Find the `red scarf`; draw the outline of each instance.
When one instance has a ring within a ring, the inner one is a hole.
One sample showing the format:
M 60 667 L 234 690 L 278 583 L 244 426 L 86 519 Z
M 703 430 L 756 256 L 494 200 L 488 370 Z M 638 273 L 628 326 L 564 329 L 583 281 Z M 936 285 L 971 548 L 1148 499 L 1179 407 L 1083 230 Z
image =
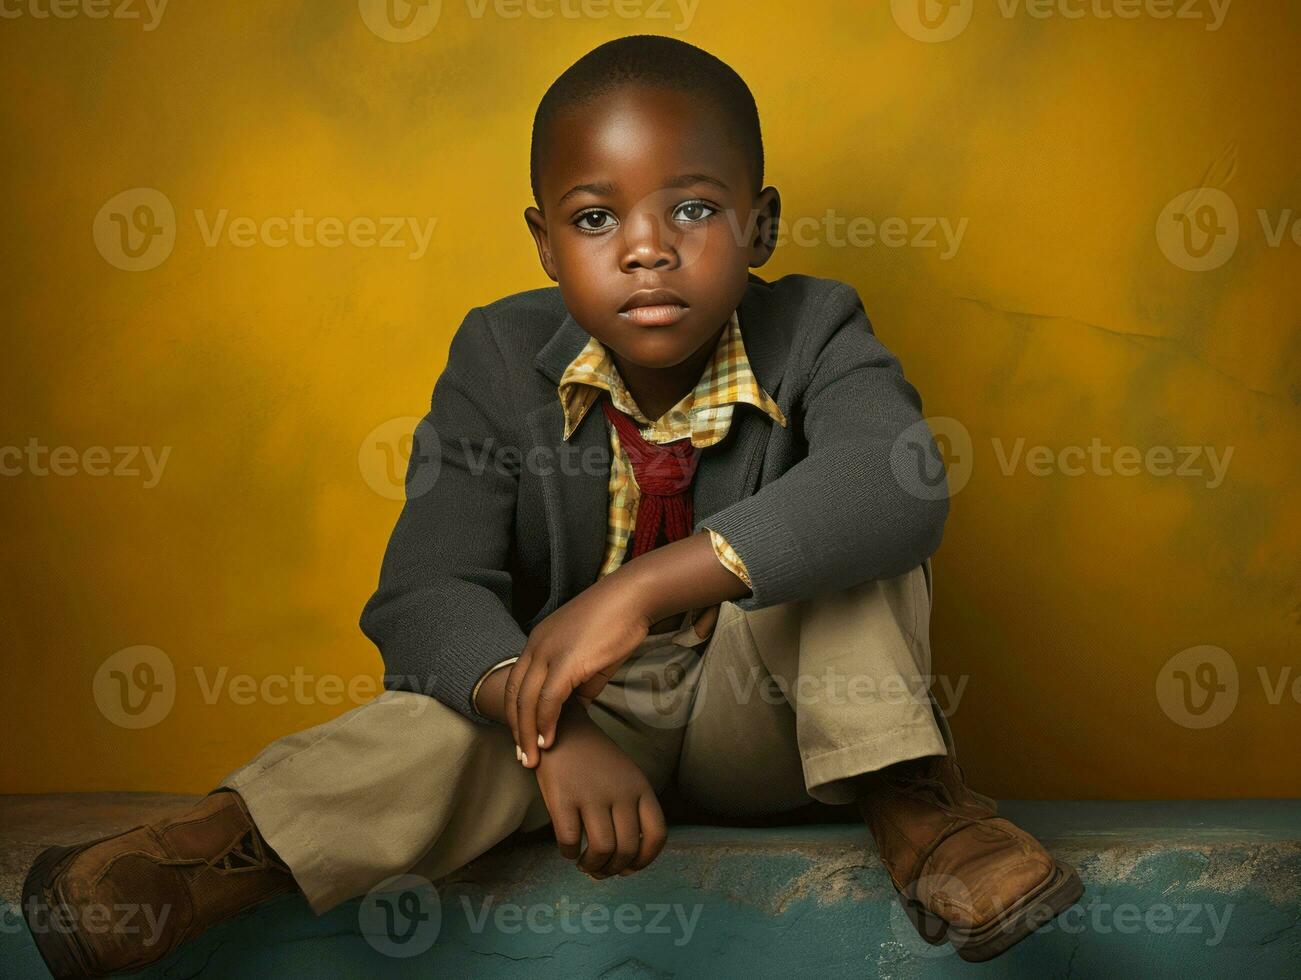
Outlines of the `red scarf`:
M 661 530 L 668 543 L 690 535 L 693 521 L 691 488 L 699 456 L 699 449 L 693 446 L 689 436 L 663 444 L 649 442 L 642 436 L 634 419 L 614 406 L 607 395 L 601 399 L 603 411 L 618 431 L 621 444 L 631 463 L 640 494 L 634 525 L 632 558 L 658 546 Z

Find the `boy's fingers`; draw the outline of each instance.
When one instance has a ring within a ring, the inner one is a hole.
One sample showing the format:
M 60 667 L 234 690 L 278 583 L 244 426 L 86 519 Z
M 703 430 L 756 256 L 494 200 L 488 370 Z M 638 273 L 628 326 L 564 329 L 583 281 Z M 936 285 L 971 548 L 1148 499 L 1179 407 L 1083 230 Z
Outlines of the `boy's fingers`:
M 525 755 L 524 764 L 531 769 L 540 758 L 540 750 L 537 743 L 537 712 L 539 695 L 548 675 L 548 665 L 539 658 L 534 657 L 522 680 L 517 702 L 518 745 Z
M 552 813 L 552 821 L 558 848 L 565 859 L 575 861 L 579 858 L 582 832 L 582 822 L 578 810 L 572 806 L 566 808 L 559 813 Z
M 697 619 L 693 620 L 693 627 L 698 637 L 704 639 L 710 636 L 719 616 L 720 604 L 715 604 L 706 608 Z
M 554 744 L 556 727 L 563 705 L 573 691 L 569 684 L 563 681 L 556 670 L 552 670 L 539 695 L 537 711 L 537 729 L 540 739 L 539 748 L 546 748 Z
M 521 683 L 531 660 L 531 656 L 527 649 L 510 668 L 505 687 L 504 694 L 507 722 L 516 746 L 520 745 L 518 722 L 518 712 L 517 701 Z
M 620 873 L 638 857 L 640 849 L 640 827 L 638 802 L 615 805 L 612 811 L 612 815 L 617 837 L 615 851 L 610 860 L 599 872 L 605 875 L 615 875 Z
M 597 805 L 581 811 L 587 838 L 587 846 L 578 862 L 579 869 L 589 874 L 593 874 L 607 863 L 614 851 L 616 840 L 612 817 L 608 807 Z
M 646 793 L 640 798 L 638 808 L 641 836 L 640 846 L 637 856 L 631 863 L 625 873 L 641 870 L 651 863 L 661 852 L 667 840 L 667 825 L 659 802 L 654 793 Z

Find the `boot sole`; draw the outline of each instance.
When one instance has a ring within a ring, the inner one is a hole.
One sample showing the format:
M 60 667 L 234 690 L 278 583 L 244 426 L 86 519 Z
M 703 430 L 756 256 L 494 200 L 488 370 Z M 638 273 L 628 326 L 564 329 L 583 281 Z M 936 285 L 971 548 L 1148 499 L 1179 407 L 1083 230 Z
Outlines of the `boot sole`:
M 37 950 L 55 980 L 74 980 L 105 975 L 93 971 L 85 965 L 84 957 L 76 942 L 74 933 L 47 928 L 37 931 L 30 917 L 34 907 L 42 906 L 48 911 L 62 904 L 57 898 L 55 881 L 63 866 L 80 852 L 108 837 L 72 846 L 51 846 L 38 855 L 24 880 L 22 891 L 22 913 Z
M 949 922 L 927 910 L 915 896 L 899 892 L 899 899 L 903 909 L 923 940 L 933 946 L 948 940 L 962 959 L 971 962 L 983 962 L 997 957 L 1076 903 L 1083 894 L 1083 885 L 1076 871 L 1068 865 L 1056 860 L 1054 872 L 1039 886 L 998 917 L 980 928 L 970 930 L 952 926 Z

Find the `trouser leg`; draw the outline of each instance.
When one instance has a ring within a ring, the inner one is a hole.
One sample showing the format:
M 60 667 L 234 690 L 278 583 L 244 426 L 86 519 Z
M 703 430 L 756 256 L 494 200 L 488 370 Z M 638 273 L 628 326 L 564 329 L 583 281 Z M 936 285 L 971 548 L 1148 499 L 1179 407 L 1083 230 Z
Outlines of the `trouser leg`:
M 319 913 L 348 898 L 363 894 L 382 880 L 430 857 L 450 871 L 470 860 L 518 828 L 537 792 L 536 777 L 517 762 L 508 728 L 478 725 L 430 696 L 392 690 L 319 726 L 278 739 L 221 782 L 242 795 L 260 832 L 290 868 L 313 909 Z
M 432 697 L 392 690 L 330 721 L 277 740 L 221 782 L 242 795 L 260 833 L 287 864 L 315 912 L 320 913 L 342 901 L 364 893 L 388 877 L 409 871 L 433 880 L 466 864 L 512 833 L 539 829 L 551 822 L 532 770 L 519 765 L 508 726 L 477 724 Z M 593 719 L 641 767 L 658 791 L 670 778 L 681 745 L 683 701 L 668 681 L 685 676 L 684 664 L 697 658 L 691 647 L 701 642 L 689 626 L 648 636 L 588 708 Z
M 677 782 L 686 797 L 715 812 L 737 814 L 777 813 L 816 800 L 834 805 L 855 799 L 854 777 L 912 758 L 946 754 L 953 743 L 946 721 L 930 696 L 929 562 L 900 577 L 865 582 L 846 590 L 748 612 L 726 602 L 700 664 L 695 697 L 684 737 Z

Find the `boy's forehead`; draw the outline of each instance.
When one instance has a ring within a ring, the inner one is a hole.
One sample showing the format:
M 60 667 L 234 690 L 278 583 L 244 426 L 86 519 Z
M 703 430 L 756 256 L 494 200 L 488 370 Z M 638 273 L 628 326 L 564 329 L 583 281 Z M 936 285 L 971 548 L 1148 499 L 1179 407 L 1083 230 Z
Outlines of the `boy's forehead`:
M 557 116 L 541 161 L 543 195 L 554 199 L 567 193 L 575 184 L 602 183 L 618 185 L 659 186 L 685 174 L 708 174 L 730 185 L 746 167 L 745 156 L 735 139 L 719 135 L 732 132 L 720 108 L 682 91 L 628 86 Z

